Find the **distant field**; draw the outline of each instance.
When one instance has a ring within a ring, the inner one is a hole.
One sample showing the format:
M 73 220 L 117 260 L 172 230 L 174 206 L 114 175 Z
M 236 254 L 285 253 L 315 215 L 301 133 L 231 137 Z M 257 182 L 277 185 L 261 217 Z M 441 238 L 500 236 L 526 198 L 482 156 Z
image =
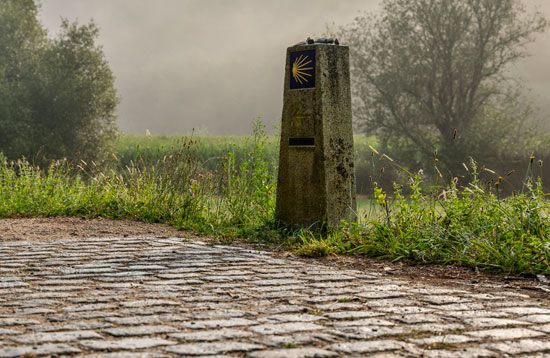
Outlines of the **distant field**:
M 140 157 L 150 160 L 157 160 L 174 152 L 190 142 L 192 142 L 192 148 L 199 157 L 206 160 L 223 156 L 230 151 L 234 151 L 239 154 L 250 152 L 254 144 L 252 136 L 153 136 L 121 135 L 116 143 L 115 150 L 120 159 L 124 161 L 135 160 Z M 368 158 L 372 154 L 369 145 L 376 146 L 377 142 L 375 137 L 355 136 L 354 141 L 356 156 L 358 158 Z M 269 157 L 274 161 L 278 159 L 279 140 L 279 136 L 268 136 L 266 141 Z
M 133 162 L 141 160 L 150 163 L 154 163 L 180 150 L 188 150 L 208 169 L 217 169 L 220 164 L 222 159 L 230 152 L 234 152 L 238 159 L 242 159 L 252 151 L 254 146 L 254 138 L 249 136 L 149 136 L 121 135 L 116 144 L 115 151 L 122 165 L 128 165 Z M 266 137 L 266 144 L 267 160 L 272 163 L 276 163 L 278 156 L 278 139 L 274 136 Z
M 147 164 L 153 164 L 167 156 L 173 154 L 179 150 L 185 149 L 191 151 L 206 170 L 220 170 L 228 153 L 234 153 L 237 163 L 247 158 L 254 149 L 254 137 L 250 136 L 154 136 L 121 135 L 116 143 L 115 152 L 122 168 L 129 167 L 135 163 L 143 162 Z M 372 168 L 372 152 L 368 145 L 376 147 L 377 143 L 376 138 L 357 135 L 354 139 L 355 162 L 358 192 L 370 195 L 371 187 L 367 180 L 368 176 L 376 176 Z M 278 164 L 279 146 L 279 136 L 267 136 L 265 144 L 266 159 L 274 173 Z

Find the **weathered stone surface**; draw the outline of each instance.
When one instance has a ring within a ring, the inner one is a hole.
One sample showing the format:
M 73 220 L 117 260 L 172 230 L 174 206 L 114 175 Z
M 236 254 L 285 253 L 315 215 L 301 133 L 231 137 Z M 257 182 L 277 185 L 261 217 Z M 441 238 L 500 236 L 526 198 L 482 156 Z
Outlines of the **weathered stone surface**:
M 486 308 L 484 304 L 475 302 L 471 302 L 467 303 L 460 303 L 450 304 L 432 305 L 427 307 L 432 308 L 442 311 L 441 312 L 443 315 L 445 311 L 449 311 L 453 312 L 458 311 L 476 311 L 483 310 Z
M 465 334 L 475 337 L 482 338 L 488 338 L 502 340 L 519 339 L 524 338 L 539 337 L 544 335 L 543 333 L 529 329 L 521 328 L 504 328 L 502 329 L 494 329 L 478 331 L 470 332 L 466 332 Z
M 392 316 L 393 319 L 400 322 L 408 324 L 432 323 L 440 323 L 444 322 L 444 318 L 441 316 L 433 314 L 425 314 L 422 313 L 418 314 L 414 314 L 404 315 Z
M 465 319 L 466 324 L 470 325 L 476 328 L 483 327 L 492 327 L 511 326 L 515 326 L 528 325 L 529 323 L 516 320 L 500 318 L 482 317 L 484 318 L 473 318 Z
M 15 341 L 21 343 L 36 344 L 54 342 L 66 342 L 79 340 L 84 339 L 89 339 L 102 338 L 102 336 L 97 333 L 93 331 L 70 331 L 66 332 L 36 333 L 21 335 L 12 338 Z
M 218 330 L 204 330 L 171 334 L 170 337 L 185 341 L 220 341 L 230 339 L 235 339 L 249 337 L 253 335 L 252 333 L 244 330 L 234 329 L 220 329 Z
M 347 339 L 369 339 L 377 337 L 386 336 L 403 335 L 407 333 L 411 333 L 413 331 L 409 328 L 401 327 L 393 327 L 375 326 L 367 327 L 359 326 L 353 327 L 341 327 L 333 331 L 333 333 L 339 336 L 343 337 Z
M 156 347 L 162 346 L 171 345 L 175 344 L 176 342 L 164 339 L 158 338 L 142 338 L 127 338 L 116 340 L 111 341 L 105 340 L 89 340 L 81 341 L 79 344 L 88 349 L 95 350 L 108 350 L 127 349 L 132 350 Z
M 293 279 L 266 279 L 264 280 L 259 280 L 251 281 L 250 284 L 260 286 L 273 286 L 292 285 L 299 284 L 303 285 L 307 282 L 299 280 Z M 277 290 L 281 290 L 281 287 L 278 287 Z
M 218 319 L 239 318 L 256 312 L 250 309 L 248 312 L 243 310 L 229 309 L 215 309 L 211 310 L 199 312 L 195 312 L 193 315 L 194 318 L 199 319 Z
M 437 335 L 439 336 L 434 336 L 426 338 L 418 339 L 412 339 L 411 342 L 421 345 L 447 344 L 457 344 L 475 341 L 479 340 L 478 338 L 470 337 L 463 335 Z
M 373 326 L 377 327 L 384 326 L 395 326 L 396 324 L 387 320 L 376 318 L 365 318 L 356 320 L 338 321 L 332 324 L 336 327 L 340 327 L 361 326 L 368 327 Z
M 187 322 L 183 324 L 184 327 L 194 329 L 202 329 L 223 328 L 228 327 L 247 326 L 252 325 L 256 322 L 246 319 L 242 318 L 231 318 L 229 319 L 211 320 L 197 321 Z
M 398 350 L 406 346 L 406 344 L 395 340 L 375 340 L 373 341 L 364 341 L 334 344 L 330 348 L 336 351 L 348 354 L 365 354 L 384 351 L 393 351 Z
M 154 299 L 150 299 L 148 300 L 142 300 L 125 302 L 121 303 L 121 306 L 129 308 L 141 307 L 162 306 L 169 306 L 174 305 L 176 306 L 180 304 L 180 303 L 170 300 Z
M 256 342 L 275 348 L 280 348 L 303 347 L 325 345 L 338 340 L 334 335 L 328 334 L 320 330 L 313 331 L 307 331 L 288 334 L 274 335 L 266 335 L 256 336 L 251 338 Z
M 103 303 L 97 303 L 99 304 L 78 305 L 68 306 L 63 309 L 66 312 L 74 312 L 93 311 L 111 309 L 112 309 L 118 306 L 113 304 Z
M 433 295 L 429 296 L 422 296 L 420 299 L 425 302 L 436 305 L 444 305 L 451 304 L 464 303 L 472 301 L 471 299 L 466 298 L 458 296 Z
M 313 307 L 321 311 L 327 311 L 350 310 L 357 310 L 364 309 L 368 311 L 369 307 L 365 307 L 365 305 L 361 303 L 341 302 L 337 302 L 333 303 L 325 303 L 317 304 Z
M 500 354 L 486 349 L 480 348 L 475 348 L 465 347 L 467 348 L 451 349 L 448 350 L 444 349 L 439 349 L 427 351 L 422 352 L 422 357 L 431 358 L 444 358 L 467 357 L 486 358 L 499 357 Z
M 108 323 L 97 320 L 87 320 L 83 321 L 71 321 L 68 323 L 60 325 L 45 325 L 33 326 L 32 330 L 36 332 L 51 332 L 74 331 L 98 331 L 102 329 L 111 327 L 112 325 Z
M 356 295 L 360 297 L 368 299 L 382 299 L 397 298 L 402 297 L 407 295 L 405 293 L 396 291 L 397 292 L 381 291 L 369 291 L 365 292 L 362 292 Z
M 0 335 L 11 335 L 20 333 L 19 331 L 12 329 L 6 329 L 0 328 Z
M 323 329 L 323 326 L 311 323 L 293 322 L 294 323 L 267 324 L 249 327 L 251 331 L 262 334 L 285 334 L 303 331 L 307 331 L 318 330 Z
M 446 332 L 451 332 L 464 329 L 464 325 L 457 323 L 445 323 L 441 324 L 437 323 L 424 323 L 420 324 L 415 324 L 405 327 L 412 332 L 430 332 L 434 333 L 441 332 L 441 333 Z
M 36 356 L 37 355 L 60 355 L 80 353 L 79 349 L 74 347 L 63 344 L 44 344 L 46 345 L 34 346 L 26 346 L 6 347 L 0 347 L 0 357 L 4 358 L 17 357 L 28 355 Z
M 550 309 L 545 308 L 541 307 L 504 307 L 506 308 L 501 308 L 498 310 L 502 311 L 519 315 L 543 314 L 550 314 Z
M 434 312 L 434 314 L 439 314 L 445 317 L 451 317 L 461 319 L 465 319 L 474 317 L 477 318 L 493 317 L 500 318 L 506 318 L 510 317 L 510 314 L 505 312 L 500 311 L 478 310 L 474 310 L 472 311 L 454 311 Z
M 0 327 L 3 326 L 26 325 L 37 324 L 39 324 L 39 321 L 32 319 L 21 318 L 15 317 L 7 317 L 5 318 L 0 318 Z
M 257 344 L 234 342 L 221 342 L 219 343 L 199 343 L 176 345 L 166 348 L 166 351 L 182 355 L 209 355 L 236 352 L 246 352 L 263 348 L 263 346 Z
M 326 358 L 338 356 L 337 353 L 322 349 L 314 348 L 294 348 L 292 349 L 269 350 L 257 351 L 250 354 L 249 355 L 250 358 Z
M 482 347 L 492 350 L 498 351 L 504 354 L 512 355 L 516 355 L 529 353 L 546 352 L 550 352 L 550 340 L 545 340 L 523 339 L 524 340 L 517 341 L 497 342 L 483 345 Z
M 87 354 L 82 356 L 82 358 L 168 358 L 169 355 L 156 352 L 142 352 L 144 353 L 136 352 L 112 352 L 110 353 L 103 353 Z
M 174 327 L 159 325 L 138 325 L 140 326 L 123 327 L 115 328 L 111 328 L 103 330 L 105 332 L 113 336 L 119 337 L 136 336 L 150 335 L 170 333 L 176 332 L 178 331 Z
M 326 317 L 333 319 L 340 320 L 344 319 L 345 320 L 368 318 L 376 317 L 385 315 L 383 314 L 385 313 L 370 311 L 340 311 L 336 312 L 326 313 Z
M 264 311 L 268 314 L 275 314 L 296 313 L 300 313 L 300 312 L 304 313 L 308 311 L 309 311 L 308 307 L 299 305 L 291 305 L 279 304 L 281 305 L 270 306 Z
M 519 320 L 528 322 L 533 323 L 542 323 L 540 324 L 546 323 L 550 323 L 550 314 L 542 314 L 538 315 L 531 315 L 525 316 L 518 318 Z
M 532 326 L 533 329 L 544 332 L 550 334 L 550 324 L 545 324 L 547 325 L 537 326 Z
M 312 322 L 322 320 L 325 318 L 319 315 L 303 314 L 279 314 L 277 315 L 272 315 L 264 318 L 260 321 L 273 322 Z

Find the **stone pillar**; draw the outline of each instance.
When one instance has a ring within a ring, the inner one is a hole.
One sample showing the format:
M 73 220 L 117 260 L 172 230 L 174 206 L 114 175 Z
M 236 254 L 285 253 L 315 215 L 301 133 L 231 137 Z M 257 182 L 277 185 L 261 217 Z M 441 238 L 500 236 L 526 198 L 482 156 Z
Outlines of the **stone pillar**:
M 353 153 L 349 59 L 349 47 L 330 43 L 298 44 L 287 49 L 284 94 L 284 103 L 282 117 L 276 212 L 277 219 L 284 224 L 297 227 L 309 227 L 309 226 L 334 228 L 343 220 L 351 221 L 356 220 L 356 198 Z

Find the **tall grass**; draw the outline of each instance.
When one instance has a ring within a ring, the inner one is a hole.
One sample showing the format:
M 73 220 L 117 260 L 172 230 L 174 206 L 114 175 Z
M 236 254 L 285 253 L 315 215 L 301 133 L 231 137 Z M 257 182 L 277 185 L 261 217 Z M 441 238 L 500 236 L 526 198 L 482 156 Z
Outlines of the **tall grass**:
M 415 175 L 407 185 L 410 195 L 404 195 L 402 186 L 396 185 L 391 196 L 378 186 L 374 191 L 374 198 L 371 202 L 376 214 L 350 226 L 346 225 L 324 237 L 304 231 L 297 235 L 301 244 L 296 251 L 303 255 L 322 255 L 334 253 L 357 254 L 418 263 L 435 263 L 461 265 L 514 273 L 550 273 L 550 205 L 542 189 L 542 182 L 529 180 L 523 193 L 499 199 L 498 191 L 485 188 L 476 177 L 467 187 L 458 188 L 454 181 L 436 195 L 423 189 L 421 176 Z M 477 176 L 477 165 L 473 160 L 469 166 L 473 174 Z
M 550 206 L 544 193 L 541 179 L 537 179 L 535 158 L 530 159 L 524 186 L 511 196 L 502 196 L 499 187 L 504 178 L 496 174 L 497 180 L 490 187 L 480 180 L 477 166 L 474 160 L 465 167 L 472 177 L 469 185 L 460 188 L 455 181 L 435 187 L 425 184 L 423 175 L 402 170 L 405 181 L 389 190 L 372 180 L 372 199 L 367 202 L 358 223 L 343 223 L 341 228 L 324 235 L 308 230 L 293 231 L 276 225 L 274 218 L 276 145 L 274 138 L 266 135 L 263 125 L 257 122 L 252 136 L 240 139 L 239 145 L 232 140 L 219 139 L 206 155 L 204 138 L 157 139 L 152 137 L 149 142 L 126 137 L 124 148 L 139 144 L 140 155 L 136 155 L 136 149 L 128 150 L 127 155 L 120 147 L 110 168 L 99 170 L 91 163 L 81 163 L 76 169 L 65 162 L 55 162 L 46 170 L 42 170 L 23 160 L 9 163 L 0 158 L 0 217 L 69 216 L 102 217 L 164 223 L 221 238 L 241 238 L 281 246 L 302 255 L 356 254 L 421 263 L 455 264 L 514 273 L 533 274 L 550 272 Z M 368 160 L 373 166 L 371 178 L 380 178 L 380 167 L 397 166 L 387 157 L 371 149 L 365 139 L 362 145 L 369 148 Z M 160 146 L 158 141 L 168 141 Z
M 239 165 L 236 161 L 235 147 L 230 147 L 220 160 L 223 164 L 221 170 L 215 172 L 204 168 L 201 161 L 197 160 L 195 149 L 197 142 L 193 139 L 183 139 L 164 156 L 151 164 L 139 159 L 120 169 L 120 162 L 113 163 L 113 168 L 99 172 L 90 164 L 82 162 L 77 168 L 71 168 L 67 162 L 59 161 L 54 163 L 45 171 L 33 166 L 24 160 L 9 163 L 0 159 L 0 217 L 55 216 L 81 216 L 92 217 L 99 216 L 116 219 L 130 219 L 156 223 L 167 223 L 179 228 L 191 229 L 206 233 L 237 236 L 270 220 L 273 215 L 275 182 L 267 160 L 267 138 L 262 125 L 257 123 L 253 137 L 248 138 L 252 150 L 245 154 Z

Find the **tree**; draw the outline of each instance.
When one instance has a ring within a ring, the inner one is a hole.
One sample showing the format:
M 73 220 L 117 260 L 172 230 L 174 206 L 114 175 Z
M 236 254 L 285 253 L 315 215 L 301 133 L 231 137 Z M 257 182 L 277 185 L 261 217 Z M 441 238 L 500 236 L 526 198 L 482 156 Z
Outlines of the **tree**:
M 509 66 L 525 56 L 525 45 L 532 41 L 535 34 L 544 30 L 548 23 L 540 13 L 528 14 L 519 0 L 383 0 L 381 16 L 360 16 L 350 25 L 341 29 L 339 34 L 351 47 L 354 108 L 357 121 L 365 131 L 377 134 L 386 148 L 398 156 L 410 158 L 409 164 L 426 164 L 437 155 L 448 175 L 457 175 L 468 156 L 479 154 L 473 150 L 487 147 L 479 135 L 481 128 L 487 136 L 488 114 L 495 112 L 515 126 L 523 118 L 512 118 L 512 114 L 528 110 L 508 75 Z M 502 114 L 502 110 L 510 107 L 515 110 Z
M 39 57 L 46 40 L 46 36 L 37 19 L 37 8 L 32 0 L 15 1 L 11 0 L 0 0 L 0 149 L 10 158 L 16 153 L 29 153 L 32 144 L 28 137 L 33 125 L 30 120 L 31 107 L 27 85 L 34 80 Z
M 42 54 L 38 79 L 31 88 L 31 95 L 35 100 L 33 104 L 32 122 L 38 130 L 32 132 L 33 143 L 41 143 L 40 150 L 52 158 L 68 157 L 86 160 L 96 160 L 102 149 L 106 148 L 116 133 L 115 120 L 115 112 L 118 101 L 114 87 L 114 77 L 100 48 L 95 45 L 99 29 L 92 23 L 82 26 L 64 20 L 62 24 L 62 30 L 60 34 Z
M 4 102 L 0 114 L 0 148 L 11 160 L 23 156 L 43 164 L 53 159 L 67 158 L 71 160 L 100 160 L 116 132 L 115 113 L 118 100 L 114 86 L 114 78 L 101 48 L 95 44 L 98 34 L 98 29 L 93 22 L 83 26 L 63 20 L 58 38 L 49 39 L 37 19 L 37 9 L 33 0 L 0 0 L 0 24 L 12 23 L 0 29 L 0 102 Z M 13 49 L 13 56 L 3 58 L 1 53 L 7 53 Z

